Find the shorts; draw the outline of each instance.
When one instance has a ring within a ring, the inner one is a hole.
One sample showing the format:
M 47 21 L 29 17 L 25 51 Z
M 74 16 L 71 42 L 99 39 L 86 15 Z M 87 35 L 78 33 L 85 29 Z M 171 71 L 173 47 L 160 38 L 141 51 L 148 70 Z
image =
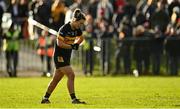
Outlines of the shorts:
M 70 64 L 70 57 L 62 56 L 54 56 L 54 62 L 56 69 L 61 68 L 59 67 L 69 66 Z

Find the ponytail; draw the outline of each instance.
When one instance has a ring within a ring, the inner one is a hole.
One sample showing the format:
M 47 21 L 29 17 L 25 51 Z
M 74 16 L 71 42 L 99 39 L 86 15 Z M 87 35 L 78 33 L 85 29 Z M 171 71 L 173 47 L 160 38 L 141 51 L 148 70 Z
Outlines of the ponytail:
M 86 20 L 84 13 L 80 11 L 82 10 L 79 9 L 75 9 L 75 11 L 73 13 L 73 17 L 76 21 L 83 20 L 81 19 Z

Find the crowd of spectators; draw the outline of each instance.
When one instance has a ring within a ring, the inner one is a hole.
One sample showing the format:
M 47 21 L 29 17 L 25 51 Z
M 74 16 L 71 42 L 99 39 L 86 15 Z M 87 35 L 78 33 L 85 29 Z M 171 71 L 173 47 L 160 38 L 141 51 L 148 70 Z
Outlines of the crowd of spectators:
M 178 67 L 180 52 L 180 43 L 179 39 L 180 33 L 180 2 L 177 0 L 169 1 L 171 0 L 141 0 L 134 4 L 132 0 L 91 0 L 87 11 L 89 18 L 94 20 L 90 22 L 92 23 L 87 23 L 87 25 L 92 25 L 94 31 L 96 35 L 97 40 L 100 39 L 100 45 L 102 49 L 102 60 L 102 70 L 103 74 L 108 74 L 110 71 L 111 62 L 112 58 L 111 54 L 113 54 L 111 48 L 112 45 L 111 40 L 116 40 L 117 44 L 115 55 L 115 69 L 114 74 L 123 73 L 127 74 L 132 72 L 133 68 L 133 60 L 135 60 L 135 67 L 140 75 L 145 74 L 151 74 L 158 75 L 161 73 L 162 61 L 162 56 L 165 51 L 167 58 L 167 64 L 169 71 L 170 75 L 178 75 Z
M 133 68 L 132 60 L 135 60 L 135 67 L 140 75 L 145 74 L 150 74 L 159 75 L 161 70 L 161 60 L 162 55 L 165 51 L 168 58 L 168 64 L 170 71 L 170 75 L 178 75 L 178 66 L 180 54 L 180 9 L 180 4 L 179 0 L 138 0 L 140 1 L 129 0 L 60 0 L 12 0 L 8 3 L 4 0 L 0 0 L 0 20 L 3 16 L 3 13 L 7 12 L 11 13 L 13 24 L 17 24 L 21 31 L 20 34 L 20 38 L 24 39 L 28 39 L 30 36 L 28 32 L 28 17 L 32 15 L 33 19 L 44 25 L 57 31 L 63 24 L 68 22 L 71 18 L 73 10 L 79 8 L 86 13 L 87 20 L 86 25 L 83 29 L 86 31 L 83 34 L 86 40 L 83 46 L 83 69 L 85 74 L 92 74 L 94 66 L 94 46 L 95 44 L 101 48 L 100 55 L 101 53 L 101 67 L 104 76 L 109 73 L 111 69 L 112 59 L 114 59 L 114 69 L 113 73 L 116 74 L 123 73 L 127 74 L 132 72 Z M 34 31 L 37 32 L 37 37 L 41 35 L 41 29 L 36 28 Z M 112 43 L 113 39 L 115 42 L 116 47 Z M 112 58 L 112 54 L 116 54 L 114 58 Z M 113 53 L 112 48 L 115 49 L 115 53 Z M 0 31 L 2 34 L 2 27 Z M 1 41 L 0 45 L 2 45 Z

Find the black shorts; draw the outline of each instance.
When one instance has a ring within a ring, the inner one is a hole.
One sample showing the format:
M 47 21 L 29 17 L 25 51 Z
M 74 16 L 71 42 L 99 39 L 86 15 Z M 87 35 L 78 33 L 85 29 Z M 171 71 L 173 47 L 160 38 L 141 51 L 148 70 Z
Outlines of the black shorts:
M 60 56 L 54 56 L 54 62 L 56 69 L 61 68 L 59 67 L 69 66 L 70 64 L 70 57 L 62 56 L 58 55 Z
M 56 43 L 54 54 L 54 62 L 56 69 L 61 68 L 59 67 L 69 66 L 70 65 L 70 61 L 72 50 L 73 49 L 65 49 L 58 47 L 58 46 Z

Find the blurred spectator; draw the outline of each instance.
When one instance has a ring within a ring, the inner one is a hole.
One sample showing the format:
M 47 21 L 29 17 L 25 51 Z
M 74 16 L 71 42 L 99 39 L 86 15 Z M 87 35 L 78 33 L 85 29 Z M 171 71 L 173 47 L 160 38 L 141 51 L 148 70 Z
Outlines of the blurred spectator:
M 10 77 L 16 77 L 17 75 L 17 67 L 19 58 L 18 54 L 19 48 L 19 43 L 20 33 L 19 29 L 18 29 L 16 24 L 12 24 L 8 31 L 5 35 L 5 38 L 6 42 L 4 46 L 6 47 L 5 49 L 6 55 L 6 59 L 7 63 L 6 67 L 7 69 L 7 73 L 8 73 Z
M 48 4 L 46 4 L 48 3 L 43 0 L 38 0 L 37 4 L 36 5 L 37 9 L 37 13 L 35 15 L 35 20 L 44 25 L 50 27 L 50 20 L 51 14 L 51 10 Z
M 172 15 L 173 11 L 174 8 L 175 10 L 175 6 L 177 8 L 180 8 L 180 1 L 178 0 L 173 0 L 169 6 L 168 5 L 168 10 L 170 17 Z
M 11 0 L 11 2 L 7 10 L 7 12 L 10 12 L 12 17 L 12 20 L 16 22 L 14 23 L 17 23 L 18 11 L 18 2 L 19 4 L 18 0 Z
M 6 11 L 6 6 L 4 2 L 4 0 L 0 0 L 0 25 L 1 27 L 3 13 Z
M 120 23 L 121 23 L 121 21 L 124 16 L 128 16 L 128 18 L 132 19 L 132 17 L 135 13 L 136 10 L 134 5 L 130 2 L 129 1 L 129 0 L 126 1 L 122 0 L 116 0 L 115 5 L 116 3 L 115 7 L 116 5 L 119 6 L 115 8 L 116 10 L 115 11 L 115 15 L 114 13 L 113 19 L 114 27 L 117 28 L 118 28 Z
M 157 8 L 155 12 L 152 16 L 150 20 L 150 24 L 152 29 L 155 31 L 154 40 L 152 44 L 152 51 L 151 49 L 152 55 L 152 70 L 155 75 L 159 75 L 160 71 L 161 60 L 161 56 L 163 52 L 163 42 L 165 37 L 165 33 L 167 28 L 167 26 L 170 20 L 169 16 L 167 12 L 167 10 L 165 6 L 166 6 L 166 2 L 165 2 L 162 0 L 161 0 L 157 2 Z
M 147 20 L 149 21 L 150 18 L 151 20 L 152 15 L 155 11 L 157 7 L 154 1 L 156 0 L 148 0 L 147 3 L 146 7 L 143 9 L 145 10 L 143 10 Z
M 96 38 L 96 35 L 94 31 L 93 22 L 94 21 L 93 17 L 89 14 L 87 15 L 86 16 L 86 21 L 85 32 L 84 30 L 83 35 L 85 39 L 85 40 L 83 44 L 82 51 L 83 56 L 82 60 L 83 66 L 83 70 L 85 74 L 86 75 L 90 74 L 91 75 L 93 74 L 94 62 L 94 51 L 93 46 L 94 48 L 94 42 Z
M 2 34 L 2 30 L 3 32 L 2 28 L 1 23 L 2 25 L 2 19 L 4 11 L 3 7 L 4 6 L 0 5 L 0 52 L 1 54 L 2 42 L 3 37 Z M 2 2 L 1 0 L 0 3 Z
M 2 49 L 3 39 L 1 35 L 0 37 L 0 54 L 1 56 Z
M 37 20 L 37 16 L 38 8 L 39 5 L 38 0 L 32 0 L 29 4 L 29 18 L 31 18 L 35 20 Z M 39 28 L 35 26 L 30 23 L 29 26 L 29 33 L 31 37 L 31 39 L 39 38 L 37 37 L 39 36 L 38 33 L 40 34 L 40 29 Z
M 52 23 L 52 28 L 57 31 L 59 30 L 59 28 L 64 24 L 66 9 L 65 4 L 63 0 L 55 0 L 52 5 L 51 9 Z
M 158 32 L 164 33 L 166 31 L 167 25 L 168 25 L 170 20 L 168 12 L 166 6 L 165 8 L 166 4 L 160 0 L 161 1 L 157 2 L 157 8 L 153 15 L 152 16 L 150 23 L 151 23 L 151 28 L 155 30 L 157 29 Z
M 114 73 L 116 74 L 121 71 L 122 72 L 126 73 L 130 73 L 131 65 L 130 46 L 131 47 L 130 41 L 126 41 L 127 38 L 132 37 L 132 22 L 131 24 L 132 17 L 135 13 L 135 7 L 128 1 L 120 0 L 116 0 L 116 5 L 120 6 L 116 8 L 119 8 L 116 10 L 117 14 L 117 17 L 114 23 L 115 27 L 118 28 L 117 31 L 117 42 L 118 48 L 116 50 L 115 56 L 116 62 L 115 66 L 115 71 Z M 121 57 L 122 59 L 123 65 L 123 69 L 122 71 L 120 65 L 121 61 Z
M 12 19 L 12 21 L 16 24 L 21 27 L 21 31 L 20 36 L 22 38 L 28 38 L 29 36 L 27 28 L 28 24 L 27 20 L 28 16 L 28 2 L 25 0 L 19 0 L 21 1 L 17 0 L 11 0 L 11 4 L 9 6 L 7 10 L 7 12 L 11 13 Z
M 98 18 L 97 17 L 97 12 L 96 14 L 97 10 L 97 7 L 99 0 L 90 0 L 88 8 L 88 14 L 90 14 L 93 18 L 94 19 Z
M 97 8 L 97 19 L 102 19 L 103 18 L 107 20 L 108 22 L 112 22 L 111 21 L 113 14 L 114 10 L 113 12 L 113 7 L 110 1 L 109 3 L 109 0 L 102 0 L 98 3 Z
M 147 0 L 142 8 L 142 10 L 139 9 L 143 15 L 144 17 L 145 15 L 145 19 L 146 19 L 143 25 L 145 28 L 150 28 L 150 21 L 149 20 L 151 19 L 152 15 L 155 11 L 156 10 L 156 6 L 154 0 Z
M 178 68 L 180 67 L 178 67 L 180 55 L 180 37 L 177 35 L 175 34 L 167 38 L 166 43 L 166 51 L 168 55 L 168 66 L 169 64 L 170 74 L 173 75 L 178 75 Z
M 38 39 L 37 49 L 37 53 L 40 57 L 42 65 L 42 67 L 43 75 L 41 76 L 50 76 L 52 75 L 51 71 L 52 73 L 51 62 L 52 58 L 54 49 L 54 38 L 55 40 L 54 36 L 49 35 L 48 33 L 49 32 L 44 30 L 43 29 L 42 34 Z
M 135 38 L 140 39 L 134 42 L 134 53 L 133 53 L 135 61 L 136 61 L 136 67 L 140 75 L 144 74 L 148 74 L 149 73 L 150 61 L 150 38 L 154 35 L 152 34 L 145 29 L 142 25 L 137 26 L 134 30 L 134 34 Z
M 178 7 L 174 7 L 173 10 L 171 17 L 171 21 L 166 32 L 167 37 L 165 43 L 166 50 L 168 57 L 168 65 L 170 69 L 170 74 L 173 75 L 178 75 L 178 67 L 180 55 L 180 33 L 177 32 L 180 31 L 180 19 L 179 21 L 180 16 L 178 16 L 180 13 L 180 9 Z
M 136 14 L 134 15 L 132 20 L 133 26 L 137 27 L 139 25 L 144 25 L 146 22 L 146 17 L 145 16 L 141 11 L 137 9 L 136 12 Z
M 38 0 L 32 0 L 29 4 L 29 10 L 34 20 L 36 17 L 36 16 L 38 8 Z
M 107 20 L 103 18 L 98 20 L 101 20 L 99 21 L 98 22 L 98 29 L 99 29 L 97 34 L 97 38 L 100 38 L 101 50 L 101 59 L 102 57 L 101 62 L 103 75 L 105 75 L 109 73 L 110 69 L 110 52 L 111 52 L 110 48 L 110 44 L 111 40 L 113 37 L 113 27 L 109 25 Z
M 68 7 L 73 4 L 73 0 L 65 0 L 65 3 L 67 7 Z
M 130 22 L 131 20 L 129 16 L 124 16 L 121 23 L 120 22 L 119 31 L 118 40 L 120 40 L 121 42 L 118 41 L 118 45 L 119 45 L 117 49 L 116 48 L 116 53 L 115 57 L 116 61 L 115 67 L 116 65 L 115 72 L 116 73 L 118 73 L 121 67 L 120 66 L 120 59 L 121 57 L 123 59 L 123 63 L 124 73 L 130 73 L 131 67 L 131 45 L 130 41 L 125 40 L 131 37 L 132 37 L 132 26 Z
M 5 0 L 0 0 L 0 7 L 2 7 L 3 11 L 6 11 L 7 6 L 6 5 Z
M 142 13 L 146 18 L 146 20 L 149 20 L 152 15 L 155 11 L 156 7 L 155 2 L 155 0 L 140 0 L 137 6 L 137 9 L 142 12 Z
M 93 31 L 93 27 L 92 25 L 88 25 L 87 24 L 86 29 L 83 33 L 83 35 L 85 39 L 85 41 L 83 45 L 83 57 L 84 55 L 83 62 L 83 70 L 85 75 L 88 75 L 88 72 L 91 76 L 93 73 L 94 62 L 93 59 L 94 61 L 94 57 L 93 54 L 94 56 L 94 51 L 93 49 L 94 45 L 94 41 L 96 37 L 96 35 Z
M 82 3 L 83 1 L 82 0 L 73 0 L 73 4 L 72 5 L 78 4 L 78 7 L 79 9 L 83 9 L 83 4 Z M 84 1 L 85 1 L 85 0 Z
M 33 15 L 32 13 L 34 20 L 35 20 L 40 23 L 48 27 L 50 27 L 51 10 L 50 6 L 48 5 L 50 4 L 47 4 L 46 0 L 35 0 L 31 5 L 31 6 L 30 10 L 31 8 Z M 39 37 L 41 34 L 41 30 L 40 28 L 36 28 L 35 26 L 34 30 L 36 37 Z
M 3 42 L 3 36 L 1 34 L 0 39 L 0 54 L 1 56 Z
M 124 15 L 128 17 L 130 20 L 129 22 L 132 23 L 130 22 L 132 18 L 136 11 L 136 6 L 135 8 L 134 4 L 131 3 L 130 0 L 127 0 L 127 1 L 124 7 L 123 6 Z
M 137 10 L 138 10 L 142 11 L 146 4 L 147 0 L 139 0 L 139 1 L 136 6 Z
M 29 9 L 28 1 L 26 0 L 22 0 L 18 1 L 20 2 L 18 7 L 19 9 L 19 16 L 21 20 L 22 18 L 22 22 L 20 23 L 22 23 L 21 26 L 21 33 L 23 38 L 28 39 L 29 38 L 28 27 L 28 23 Z
M 125 14 L 124 13 L 124 10 L 123 9 L 126 4 L 126 0 L 115 0 L 113 6 L 114 6 L 114 10 L 116 14 L 117 13 L 121 15 Z
M 18 0 L 11 0 L 11 2 L 7 10 L 7 12 L 11 13 L 12 21 L 17 24 L 21 23 L 18 21 L 18 13 L 19 15 L 18 4 L 19 4 Z

